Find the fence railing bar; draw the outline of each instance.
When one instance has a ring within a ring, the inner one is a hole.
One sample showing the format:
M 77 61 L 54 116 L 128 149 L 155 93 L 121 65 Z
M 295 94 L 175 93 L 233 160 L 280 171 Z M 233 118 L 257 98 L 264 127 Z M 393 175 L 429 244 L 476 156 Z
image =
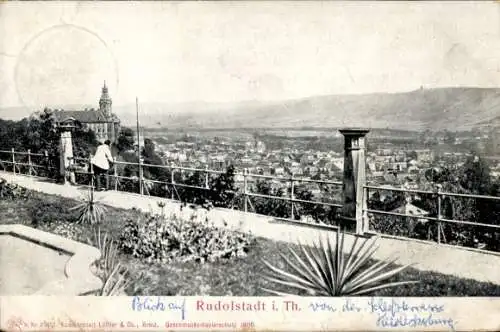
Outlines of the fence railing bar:
M 208 169 L 197 168 L 167 165 L 140 164 L 145 167 L 161 168 L 165 169 L 198 172 L 204 173 L 219 174 L 224 174 L 224 171 L 220 171 Z M 264 175 L 248 173 L 240 172 L 236 171 L 234 175 L 242 176 L 246 176 L 250 178 L 258 178 L 271 179 L 276 180 L 282 182 L 286 182 L 290 181 L 290 177 L 283 177 Z M 305 182 L 330 185 L 340 186 L 344 183 L 337 181 L 317 180 L 301 178 L 294 178 L 294 181 L 299 182 Z M 129 165 L 138 166 L 138 163 L 121 161 L 116 161 L 115 164 Z M 86 160 L 83 158 L 75 158 L 75 160 Z
M 343 183 L 341 182 L 335 181 L 317 180 L 302 178 L 295 178 L 294 176 L 293 180 L 297 182 L 306 182 L 322 184 L 327 184 L 339 186 L 343 185 Z M 256 174 L 250 173 L 245 174 L 248 176 L 248 177 L 255 178 L 261 178 L 265 179 L 276 180 L 282 182 L 288 182 L 290 181 L 290 177 L 282 177 L 267 175 Z M 235 172 L 235 175 L 238 175 L 243 176 L 244 174 L 245 173 L 239 172 Z
M 456 197 L 471 198 L 480 199 L 499 200 L 500 202 L 500 197 L 498 196 L 481 195 L 469 194 L 450 193 L 448 192 L 440 192 L 441 195 L 448 196 Z
M 421 190 L 407 189 L 391 187 L 364 186 L 364 188 L 373 189 L 383 191 L 393 191 L 400 192 L 415 193 L 422 194 L 435 195 L 439 193 L 436 191 L 425 191 Z M 447 196 L 451 196 L 469 198 L 487 199 L 496 200 L 500 200 L 499 196 L 480 195 L 468 194 L 463 194 L 447 192 L 439 192 L 440 195 Z
M 474 226 L 486 227 L 491 228 L 500 229 L 500 225 L 488 224 L 476 222 L 474 222 L 463 220 L 456 220 L 441 218 L 440 221 L 450 223 L 460 224 L 464 224 Z
M 321 184 L 329 185 L 342 186 L 343 184 L 343 182 L 337 181 L 319 180 L 310 179 L 302 178 L 294 178 L 294 181 L 299 182 L 305 182 Z
M 320 205 L 341 208 L 343 204 L 325 202 L 317 201 L 303 200 L 301 199 L 277 196 L 259 194 L 250 192 L 247 192 L 247 196 L 259 197 L 264 198 L 274 199 L 292 202 L 308 204 L 315 205 Z M 205 190 L 211 189 L 206 187 L 184 184 L 184 183 L 164 181 L 147 179 L 146 182 L 175 186 L 194 189 Z M 133 180 L 133 177 L 117 176 L 117 178 L 124 179 Z M 239 194 L 239 191 L 226 190 L 226 192 L 234 194 Z M 75 171 L 75 173 L 84 174 L 90 174 L 89 172 Z M 114 177 L 113 174 L 109 176 Z
M 461 224 L 465 224 L 473 226 L 479 226 L 500 229 L 500 225 L 487 224 L 475 222 L 458 220 L 454 220 L 434 217 L 422 216 L 410 215 L 393 212 L 368 209 L 364 211 L 368 212 L 366 213 L 379 214 L 397 216 L 410 218 L 415 219 L 424 219 L 428 221 L 444 222 L 451 223 Z

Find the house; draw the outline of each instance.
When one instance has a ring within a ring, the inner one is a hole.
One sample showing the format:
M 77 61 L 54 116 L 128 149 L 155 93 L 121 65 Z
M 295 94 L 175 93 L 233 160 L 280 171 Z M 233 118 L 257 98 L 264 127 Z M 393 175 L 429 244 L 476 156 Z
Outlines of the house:
M 118 136 L 120 131 L 120 120 L 116 115 L 112 113 L 112 101 L 109 95 L 105 81 L 104 83 L 99 103 L 99 109 L 71 110 L 55 110 L 54 115 L 57 125 L 69 119 L 73 119 L 87 129 L 91 129 L 95 134 L 98 140 L 103 141 L 108 139 L 112 142 L 116 142 Z
M 424 217 L 429 215 L 429 212 L 422 209 L 408 202 L 405 203 L 405 204 L 389 212 L 395 213 L 404 214 L 410 217 Z M 421 223 L 425 223 L 429 220 L 425 218 L 413 218 L 416 219 Z

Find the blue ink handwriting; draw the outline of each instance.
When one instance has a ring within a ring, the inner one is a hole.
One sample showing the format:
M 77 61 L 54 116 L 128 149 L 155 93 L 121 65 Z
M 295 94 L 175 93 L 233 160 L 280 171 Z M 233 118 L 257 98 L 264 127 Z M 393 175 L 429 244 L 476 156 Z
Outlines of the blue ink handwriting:
M 386 328 L 420 328 L 436 326 L 443 328 L 448 328 L 452 331 L 455 331 L 455 327 L 457 322 L 448 316 L 443 315 L 445 309 L 443 304 L 422 302 L 418 303 L 402 299 L 386 298 L 371 298 L 362 304 L 358 301 L 347 298 L 340 304 L 328 301 L 316 300 L 309 303 L 308 308 L 314 312 L 347 313 L 355 313 L 364 312 L 374 314 L 376 318 L 376 323 L 377 327 Z
M 180 311 L 181 313 L 182 320 L 184 320 L 186 311 L 185 308 L 185 299 L 182 300 L 182 302 L 164 302 L 161 297 L 143 297 L 135 296 L 132 300 L 132 310 L 137 311 Z
M 312 302 L 309 304 L 309 308 L 313 310 L 314 312 L 321 311 L 326 311 L 335 312 L 338 310 L 330 304 L 329 303 L 321 302 Z

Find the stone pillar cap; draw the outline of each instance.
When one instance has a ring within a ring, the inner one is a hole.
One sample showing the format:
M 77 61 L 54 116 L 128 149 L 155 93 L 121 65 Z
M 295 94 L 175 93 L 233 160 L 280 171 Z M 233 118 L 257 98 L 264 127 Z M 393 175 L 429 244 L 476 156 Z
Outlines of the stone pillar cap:
M 370 130 L 369 129 L 361 128 L 342 128 L 344 129 L 339 129 L 339 131 L 342 135 L 347 136 L 363 136 L 367 134 Z

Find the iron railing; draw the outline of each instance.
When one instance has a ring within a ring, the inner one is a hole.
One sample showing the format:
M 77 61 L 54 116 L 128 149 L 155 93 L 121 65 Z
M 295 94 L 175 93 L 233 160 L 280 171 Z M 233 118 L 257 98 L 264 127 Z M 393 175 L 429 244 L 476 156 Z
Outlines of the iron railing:
M 488 200 L 500 203 L 500 197 L 498 196 L 467 194 L 448 192 L 441 191 L 438 185 L 435 191 L 421 190 L 401 188 L 364 185 L 363 193 L 365 203 L 369 198 L 369 190 L 396 192 L 423 195 L 434 197 L 436 203 L 437 209 L 435 216 L 425 215 L 415 215 L 390 211 L 386 211 L 374 209 L 370 209 L 367 205 L 363 207 L 363 217 L 369 219 L 368 214 L 375 215 L 385 215 L 416 219 L 435 222 L 436 228 L 436 242 L 440 244 L 446 244 L 447 242 L 443 226 L 446 224 L 465 225 L 477 227 L 482 227 L 493 230 L 495 232 L 500 232 L 500 225 L 483 223 L 469 220 L 463 220 L 449 219 L 444 216 L 443 205 L 443 201 L 445 197 L 465 198 L 474 199 L 481 199 Z M 369 220 L 365 220 L 368 224 L 368 233 L 376 234 L 383 234 L 372 229 Z M 408 237 L 397 236 L 393 235 L 384 234 L 382 235 L 398 238 L 402 238 L 407 239 Z
M 248 168 L 234 173 L 235 179 L 242 179 L 236 183 L 240 184 L 241 190 L 226 190 L 227 193 L 235 194 L 230 208 L 236 208 L 248 213 L 259 213 L 254 205 L 255 198 L 272 199 L 286 202 L 288 206 L 287 217 L 273 216 L 278 219 L 285 221 L 302 224 L 312 224 L 314 223 L 301 221 L 300 216 L 308 217 L 301 213 L 301 205 L 308 205 L 321 206 L 332 209 L 339 209 L 343 206 L 336 202 L 313 200 L 305 200 L 296 197 L 296 188 L 302 183 L 315 183 L 321 191 L 324 186 L 342 187 L 342 182 L 301 178 L 292 176 L 282 177 L 249 173 Z M 130 180 L 136 187 L 136 192 L 142 195 L 149 195 L 153 185 L 157 184 L 165 186 L 168 190 L 169 194 L 168 198 L 182 202 L 181 194 L 179 188 L 188 188 L 203 191 L 210 190 L 210 181 L 213 176 L 220 176 L 226 172 L 203 168 L 183 167 L 172 164 L 168 165 L 161 165 L 147 164 L 141 159 L 138 163 L 121 161 L 115 161 L 106 177 L 107 186 L 117 191 L 121 191 L 122 180 Z M 37 176 L 31 169 L 42 168 L 52 171 L 57 170 L 55 167 L 35 164 L 30 157 L 35 156 L 42 157 L 48 160 L 48 153 L 36 154 L 29 152 L 20 152 L 13 149 L 9 151 L 0 151 L 0 163 L 5 171 L 11 171 L 18 174 Z M 94 187 L 94 174 L 90 158 L 72 158 L 73 166 L 71 171 L 80 176 L 76 182 L 80 185 Z M 285 196 L 268 195 L 252 191 L 251 184 L 258 179 L 275 181 L 286 184 L 287 191 Z M 154 179 L 148 179 L 143 175 L 146 168 L 157 168 L 170 170 L 170 177 L 169 181 Z M 175 178 L 180 174 L 181 180 L 183 174 L 197 172 L 204 174 L 204 186 L 183 183 Z M 118 173 L 119 166 L 131 166 L 135 168 L 137 176 L 125 176 Z M 315 220 L 314 224 L 327 228 L 338 229 L 338 226 L 334 225 L 335 220 Z M 28 166 L 28 170 L 24 172 L 19 168 L 20 164 Z M 3 161 L 2 154 L 9 154 L 9 160 Z M 28 156 L 26 163 L 18 156 Z M 239 197 L 241 205 L 233 204 Z M 6 165 L 14 165 L 10 169 Z
M 41 170 L 46 173 L 41 176 L 45 177 L 50 172 L 56 170 L 56 168 L 50 164 L 49 155 L 46 150 L 42 153 L 34 153 L 29 150 L 25 151 L 16 151 L 13 149 L 9 150 L 0 150 L 0 167 L 5 171 L 11 171 L 15 174 L 18 173 L 33 176 L 39 176 Z M 8 160 L 1 157 L 5 155 L 9 155 Z M 37 158 L 41 162 L 36 163 Z
M 280 200 L 287 203 L 289 217 L 272 216 L 278 219 L 296 223 L 311 225 L 320 225 L 327 228 L 338 229 L 338 226 L 327 224 L 332 220 L 317 220 L 313 223 L 300 221 L 298 218 L 302 216 L 299 204 L 318 205 L 338 209 L 342 209 L 342 203 L 313 200 L 304 200 L 296 197 L 295 190 L 299 183 L 313 183 L 319 186 L 320 190 L 322 186 L 342 187 L 342 182 L 299 178 L 293 176 L 283 177 L 255 174 L 251 174 L 247 168 L 242 171 L 237 171 L 233 174 L 240 180 L 241 190 L 227 192 L 234 194 L 235 198 L 241 198 L 242 206 L 235 207 L 247 213 L 258 213 L 251 198 Z M 114 162 L 111 170 L 112 174 L 107 174 L 107 182 L 110 178 L 114 180 L 111 186 L 115 191 L 121 191 L 121 180 L 127 180 L 132 181 L 138 193 L 142 195 L 149 195 L 151 188 L 155 183 L 166 187 L 169 199 L 183 201 L 178 188 L 189 188 L 202 191 L 210 190 L 210 182 L 211 176 L 220 176 L 226 172 L 203 168 L 181 167 L 173 164 L 167 165 L 159 165 L 147 164 L 141 159 L 138 163 L 118 161 Z M 372 209 L 365 204 L 362 208 L 364 223 L 368 225 L 365 232 L 371 234 L 379 234 L 390 237 L 416 240 L 408 236 L 398 236 L 387 234 L 382 234 L 373 229 L 370 224 L 370 216 L 377 215 L 386 215 L 404 218 L 414 218 L 435 222 L 437 226 L 437 239 L 432 241 L 441 244 L 447 243 L 443 229 L 443 224 L 458 224 L 479 227 L 484 227 L 495 231 L 500 230 L 500 225 L 483 223 L 467 220 L 461 220 L 449 219 L 443 216 L 442 205 L 443 197 L 449 197 L 492 200 L 500 203 L 500 197 L 493 196 L 453 193 L 449 192 L 407 189 L 403 188 L 374 186 L 365 184 L 363 188 L 364 202 L 368 200 L 370 190 L 398 192 L 435 196 L 437 208 L 436 216 L 424 215 L 413 215 L 382 210 Z M 38 176 L 37 169 L 48 171 L 56 169 L 48 163 L 48 152 L 43 153 L 21 152 L 12 150 L 8 151 L 0 150 L 0 166 L 6 171 L 33 176 Z M 283 196 L 270 195 L 254 192 L 251 187 L 252 179 L 261 179 L 286 183 L 287 190 Z M 90 176 L 89 182 L 83 181 L 80 185 L 93 186 L 93 172 L 90 158 L 74 158 L 74 163 L 84 165 L 84 167 L 72 169 L 77 174 Z M 182 174 L 198 172 L 204 174 L 204 185 L 194 185 L 181 182 L 176 179 L 176 174 Z M 144 175 L 144 168 L 158 168 L 170 170 L 170 180 L 147 179 Z M 130 166 L 137 167 L 137 176 L 129 176 L 119 175 L 118 166 Z M 33 159 L 45 160 L 45 164 L 36 164 Z M 1 158 L 7 154 L 7 159 Z M 234 204 L 229 208 L 235 208 Z

